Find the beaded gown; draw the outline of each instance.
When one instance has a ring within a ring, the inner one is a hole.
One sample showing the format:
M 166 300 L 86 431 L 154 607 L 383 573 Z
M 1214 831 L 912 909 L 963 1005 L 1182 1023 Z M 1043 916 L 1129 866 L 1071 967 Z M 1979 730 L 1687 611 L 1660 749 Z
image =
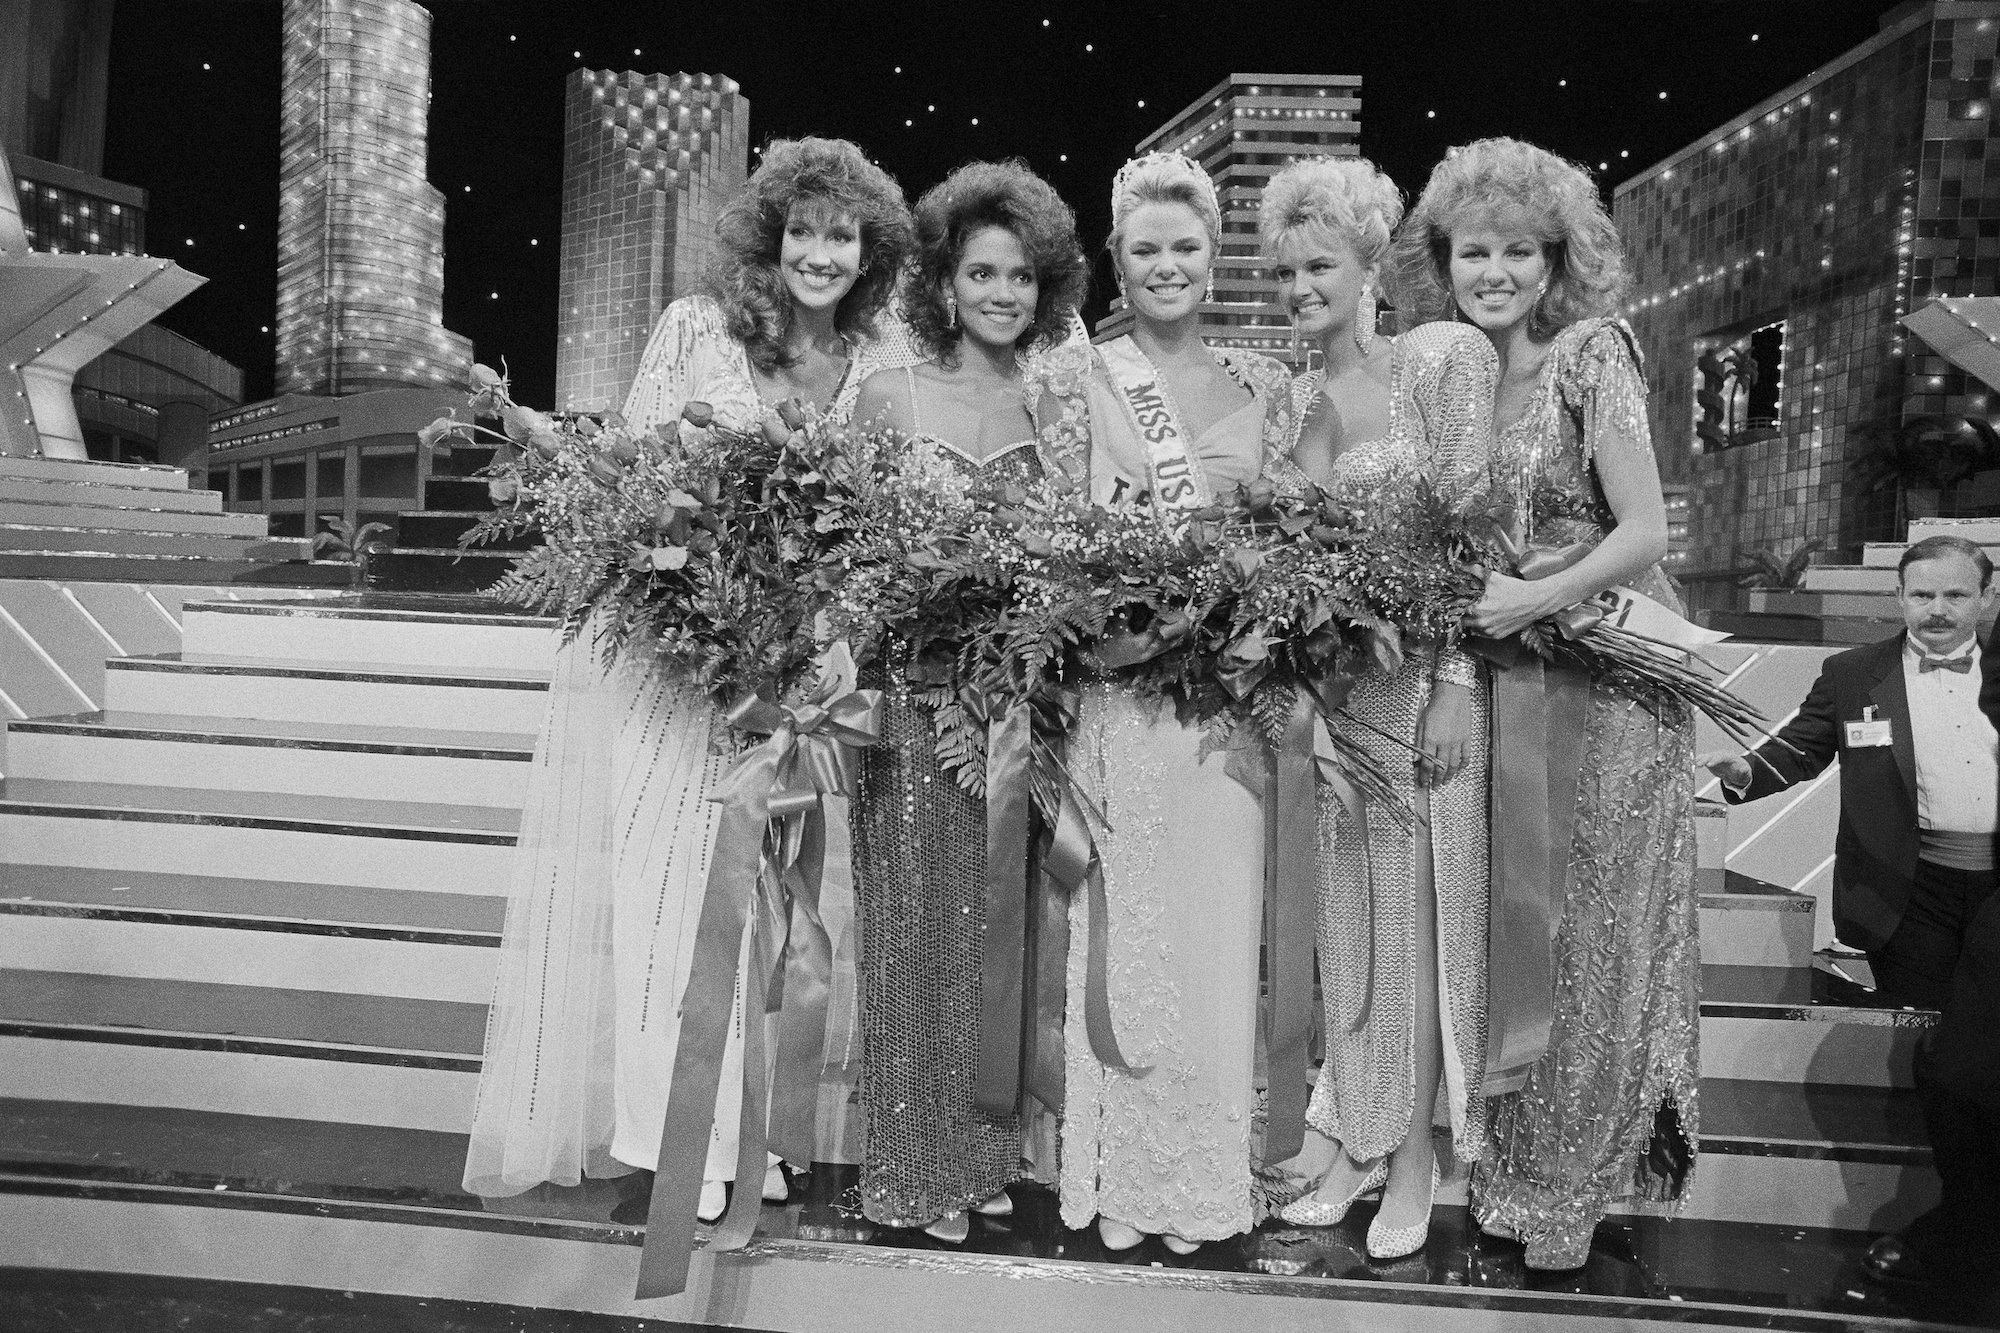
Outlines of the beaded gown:
M 601 666 L 594 621 L 558 652 L 510 878 L 508 911 L 465 1175 L 467 1189 L 489 1197 L 655 1165 L 678 1038 L 678 1002 L 688 976 L 719 806 L 708 795 L 725 764 L 717 712 L 708 700 L 669 675 L 633 661 Z M 753 430 L 765 415 L 745 348 L 728 334 L 722 308 L 706 296 L 673 301 L 658 321 L 639 365 L 623 414 L 635 429 L 674 418 L 688 401 L 708 401 L 722 426 Z M 846 1161 L 845 1112 L 856 1070 L 852 909 L 843 808 L 831 811 L 821 911 L 836 948 L 817 1156 Z M 742 999 L 738 989 L 705 1174 L 710 1180 L 734 1177 L 742 1078 Z M 861 376 L 881 362 L 864 348 L 828 410 L 837 418 L 850 412 Z
M 1594 1227 L 1614 1200 L 1677 1198 L 1697 1144 L 1699 957 L 1693 818 L 1693 723 L 1684 706 L 1629 690 L 1599 676 L 1591 681 L 1565 902 L 1555 944 L 1555 1004 L 1550 1046 L 1521 1091 L 1489 1100 L 1487 1155 L 1474 1174 L 1473 1209 L 1484 1227 L 1511 1230 L 1528 1244 L 1531 1264 L 1569 1268 L 1585 1261 Z M 1573 324 L 1555 338 L 1528 410 L 1496 440 L 1495 466 L 1532 487 L 1535 543 L 1550 546 L 1600 539 L 1616 522 L 1595 476 L 1594 461 L 1601 449 L 1650 449 L 1645 383 L 1631 332 L 1620 320 L 1598 318 Z M 1629 586 L 1677 611 L 1682 606 L 1670 579 L 1656 565 Z M 1687 1149 L 1685 1157 L 1667 1150 L 1676 1118 Z
M 1489 702 L 1482 670 L 1464 651 L 1408 643 L 1403 667 L 1392 676 L 1369 675 L 1356 684 L 1336 728 L 1379 761 L 1405 807 L 1415 811 L 1419 797 L 1410 747 L 1436 684 L 1450 681 L 1470 689 L 1472 732 L 1465 768 L 1429 791 L 1429 828 L 1408 825 L 1377 803 L 1366 807 L 1358 830 L 1330 786 L 1319 787 L 1316 867 L 1318 959 L 1326 1022 L 1326 1053 L 1309 1106 L 1308 1121 L 1358 1161 L 1370 1161 L 1402 1145 L 1413 1113 L 1417 998 L 1417 836 L 1428 836 L 1433 866 L 1444 1057 L 1441 1086 L 1456 1155 L 1473 1161 L 1483 1139 L 1483 1106 L 1479 1092 L 1486 1042 Z M 1490 406 L 1498 369 L 1490 342 L 1470 326 L 1434 322 L 1396 340 L 1388 435 L 1348 446 L 1333 460 L 1330 493 L 1392 525 L 1401 482 L 1426 472 L 1444 487 L 1483 472 L 1491 438 Z M 1320 392 L 1323 376 L 1316 371 L 1294 383 L 1295 416 Z
M 884 1226 L 917 1227 L 987 1199 L 1026 1174 L 1022 1118 L 989 1114 L 974 1106 L 973 1087 L 979 1063 L 985 914 L 987 814 L 984 802 L 967 794 L 939 764 L 931 710 L 904 674 L 905 662 L 892 660 L 868 669 L 866 684 L 885 688 L 881 741 L 864 752 L 853 820 L 855 883 L 860 930 L 861 1094 L 867 1128 L 861 1183 L 863 1214 Z M 913 437 L 980 483 L 1031 482 L 1044 474 L 1035 439 L 1025 439 L 980 460 L 924 429 L 912 381 Z
M 1102 808 L 1110 831 L 1096 831 L 1109 917 L 1109 987 L 1114 1031 L 1126 1060 L 1151 1071 L 1137 1076 L 1104 1067 L 1093 1053 L 1084 1022 L 1089 939 L 1086 894 L 1073 903 L 1065 1024 L 1066 1093 L 1061 1133 L 1060 1210 L 1064 1225 L 1081 1228 L 1100 1215 L 1145 1232 L 1207 1242 L 1250 1230 L 1254 1223 L 1250 1154 L 1264 868 L 1264 825 L 1259 798 L 1227 772 L 1225 753 L 1202 754 L 1203 730 L 1151 709 L 1121 686 L 1086 686 L 1067 763 L 1088 799 Z M 1051 367 L 1053 392 L 1071 389 L 1059 418 L 1046 424 L 1056 457 L 1088 457 L 1091 492 L 1101 500 L 1147 487 L 1145 452 L 1113 396 L 1102 361 L 1088 348 L 1090 367 Z M 1244 403 L 1194 440 L 1188 452 L 1203 502 L 1260 474 L 1269 396 L 1287 393 L 1287 372 L 1268 357 L 1217 358 L 1247 393 Z

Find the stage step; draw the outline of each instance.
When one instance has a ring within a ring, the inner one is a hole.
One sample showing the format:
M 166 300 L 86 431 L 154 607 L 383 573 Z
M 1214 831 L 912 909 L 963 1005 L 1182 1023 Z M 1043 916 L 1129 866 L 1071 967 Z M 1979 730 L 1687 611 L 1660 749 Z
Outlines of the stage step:
M 106 711 L 14 722 L 7 727 L 7 763 L 10 776 L 82 782 L 116 782 L 366 798 L 379 793 L 448 793 L 466 805 L 519 806 L 536 743 L 532 734 Z
M 0 913 L 162 923 L 487 947 L 498 947 L 506 906 L 502 897 L 350 885 L 313 884 L 287 880 L 258 880 L 212 875 L 179 875 L 150 871 L 33 864 L 0 864 Z M 240 944 L 255 943 L 246 935 Z
M 1913 1053 L 1922 1033 L 1936 1024 L 1936 1011 L 1890 1008 L 1874 1004 L 1871 995 L 1813 968 L 1704 965 L 1701 1007 L 1702 1072 L 1707 1077 L 1796 1084 L 1837 1084 L 1875 1088 L 1910 1088 Z
M 43 554 L 151 555 L 249 561 L 311 560 L 310 544 L 300 539 L 255 537 L 224 537 L 138 530 L 96 529 L 0 524 L 0 551 L 12 555 Z
M 266 538 L 268 521 L 263 514 L 214 512 L 194 513 L 111 506 L 0 499 L 0 523 L 30 526 L 76 527 Z
M 320 665 L 392 662 L 464 669 L 551 670 L 558 641 L 556 621 L 470 598 L 444 603 L 450 610 L 429 609 L 417 598 L 360 598 L 289 604 L 199 603 L 183 608 L 183 654 L 290 659 Z
M 364 717 L 379 725 L 486 730 L 532 735 L 539 730 L 546 709 L 550 671 L 494 669 L 478 659 L 458 668 L 390 662 L 308 665 L 289 659 L 158 654 L 105 661 L 106 708 L 121 711 L 240 717 L 319 723 L 344 723 Z
M 144 979 L 0 968 L 0 1096 L 271 1116 L 354 1125 L 385 1125 L 465 1134 L 469 1129 L 486 1014 L 486 1005 L 176 980 Z
M 1815 1226 L 1878 1232 L 1899 1228 L 1936 1204 L 1938 1190 L 1914 1092 L 1898 1089 L 1704 1078 L 1702 1082 L 1702 1159 L 1684 1214 L 1715 1220 Z
M 153 464 L 119 464 L 103 462 L 0 456 L 0 478 L 19 480 L 111 484 L 157 491 L 188 491 L 190 478 L 185 470 Z
M 115 869 L 141 868 L 179 874 L 201 874 L 223 866 L 245 877 L 503 895 L 520 812 L 500 807 L 81 782 L 23 778 L 0 782 L 0 846 L 47 863 Z
M 171 489 L 126 484 L 123 479 L 111 482 L 94 478 L 83 482 L 72 478 L 32 478 L 0 474 L 0 501 L 18 501 L 67 506 L 78 505 L 157 512 L 222 513 L 222 496 L 216 491 Z
M 518 550 L 479 547 L 461 551 L 457 546 L 432 548 L 398 546 L 375 556 L 370 563 L 369 575 L 371 587 L 404 592 L 479 592 L 491 587 L 510 571 Z
M 1337 1228 L 1300 1229 L 1269 1223 L 1244 1240 L 1208 1247 L 1194 1263 L 1109 1263 L 1091 1233 L 1064 1230 L 1046 1192 L 1022 1185 L 1009 1222 L 974 1222 L 972 1243 L 943 1255 L 920 1239 L 887 1231 L 866 1245 L 800 1241 L 839 1216 L 814 1191 L 801 1203 L 763 1208 L 755 1245 L 740 1256 L 697 1254 L 689 1298 L 643 1313 L 710 1320 L 723 1290 L 747 1327 L 821 1329 L 827 1290 L 873 1276 L 889 1282 L 839 1327 L 876 1330 L 918 1298 L 915 1285 L 940 1272 L 977 1294 L 934 1292 L 898 1330 L 940 1327 L 940 1299 L 958 1299 L 955 1320 L 968 1327 L 1018 1327 L 1029 1305 L 1046 1328 L 1236 1330 L 1332 1327 L 1411 1333 L 1456 1328 L 1632 1329 L 1658 1322 L 1689 1330 L 1776 1326 L 1806 1333 L 1898 1328 L 1895 1292 L 1855 1280 L 1867 1232 L 1682 1218 L 1615 1218 L 1600 1229 L 1590 1265 L 1553 1288 L 1521 1272 L 1519 1250 L 1474 1239 L 1462 1208 L 1439 1206 L 1424 1260 L 1392 1267 L 1368 1264 L 1359 1254 L 1371 1204 Z M 636 1233 L 628 1221 L 643 1179 L 626 1177 L 484 1202 L 463 1191 L 463 1134 L 284 1117 L 14 1096 L 0 1099 L 0 1214 L 33 1243 L 33 1254 L 65 1266 L 118 1270 L 174 1239 L 166 1253 L 184 1265 L 192 1253 L 250 1260 L 229 1274 L 348 1290 L 460 1291 L 475 1270 L 480 1298 L 628 1311 Z M 760 1284 L 780 1280 L 788 1263 L 811 1267 L 792 1319 Z M 286 1230 L 295 1218 L 311 1221 L 313 1240 Z M 216 1276 L 209 1266 L 160 1270 Z
M 1700 897 L 1701 961 L 1708 964 L 1810 969 L 1813 954 L 1816 900 L 1810 895 L 1792 892 L 1735 872 L 1726 872 L 1721 891 L 1704 891 Z

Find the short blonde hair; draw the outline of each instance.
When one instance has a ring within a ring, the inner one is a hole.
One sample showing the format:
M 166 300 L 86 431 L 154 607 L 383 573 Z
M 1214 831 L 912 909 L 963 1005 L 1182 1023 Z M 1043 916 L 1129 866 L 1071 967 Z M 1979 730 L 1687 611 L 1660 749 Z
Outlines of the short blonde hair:
M 1547 290 L 1531 314 L 1530 334 L 1544 340 L 1577 320 L 1614 313 L 1629 280 L 1621 240 L 1587 170 L 1537 146 L 1509 138 L 1491 138 L 1454 149 L 1438 164 L 1390 250 L 1395 302 L 1405 314 L 1406 326 L 1456 316 L 1449 271 L 1452 236 L 1477 225 L 1517 226 L 1540 242 L 1550 270 Z
M 1112 200 L 1113 228 L 1105 244 L 1114 254 L 1120 245 L 1125 220 L 1133 209 L 1147 204 L 1176 203 L 1190 207 L 1202 221 L 1208 233 L 1212 252 L 1220 252 L 1222 231 L 1219 205 L 1214 184 L 1199 165 L 1177 153 L 1148 154 L 1127 164 L 1115 179 Z
M 1404 212 L 1402 195 L 1390 178 L 1366 158 L 1310 158 L 1291 164 L 1272 177 L 1264 189 L 1258 219 L 1259 237 L 1266 255 L 1275 256 L 1280 245 L 1297 237 L 1340 240 L 1350 246 L 1363 265 L 1380 265 L 1388 254 L 1393 233 Z

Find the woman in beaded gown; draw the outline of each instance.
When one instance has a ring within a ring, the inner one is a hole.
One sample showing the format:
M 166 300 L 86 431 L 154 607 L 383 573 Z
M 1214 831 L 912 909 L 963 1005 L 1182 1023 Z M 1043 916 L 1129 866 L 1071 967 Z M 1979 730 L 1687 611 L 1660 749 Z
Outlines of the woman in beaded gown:
M 1318 949 L 1326 1023 L 1326 1055 L 1309 1108 L 1307 1147 L 1286 1169 L 1314 1184 L 1308 1194 L 1279 1210 L 1294 1225 L 1333 1225 L 1367 1192 L 1385 1191 L 1366 1241 L 1371 1258 L 1398 1258 L 1424 1245 L 1438 1172 L 1431 1131 L 1441 1081 L 1455 1152 L 1471 1161 L 1484 1135 L 1479 1090 L 1485 1043 L 1487 843 L 1487 702 L 1479 668 L 1464 651 L 1412 643 L 1395 675 L 1361 679 L 1334 725 L 1377 758 L 1418 823 L 1411 827 L 1380 806 L 1366 806 L 1358 829 L 1329 785 L 1319 790 Z M 1471 329 L 1435 324 L 1391 343 L 1374 335 L 1375 288 L 1403 204 L 1393 184 L 1364 158 L 1301 161 L 1272 177 L 1261 204 L 1260 232 L 1297 332 L 1320 342 L 1323 366 L 1294 380 L 1297 433 L 1290 459 L 1313 484 L 1388 524 L 1412 479 L 1426 474 L 1445 486 L 1466 473 L 1483 476 L 1491 419 L 1485 411 L 1450 411 L 1491 396 L 1491 347 Z
M 1568 864 L 1554 944 L 1552 1024 L 1546 1050 L 1509 1069 L 1489 1069 L 1488 1144 L 1473 1181 L 1473 1212 L 1487 1234 L 1520 1238 L 1530 1267 L 1561 1270 L 1584 1264 L 1596 1224 L 1614 1200 L 1678 1198 L 1693 1160 L 1697 1129 L 1699 971 L 1692 810 L 1692 720 L 1684 707 L 1595 675 L 1588 683 Z M 1664 507 L 1646 413 L 1647 390 L 1631 331 L 1613 315 L 1627 278 L 1618 236 L 1586 171 L 1530 144 L 1495 138 L 1466 145 L 1437 167 L 1394 248 L 1399 290 L 1418 318 L 1464 318 L 1488 336 L 1498 356 L 1493 473 L 1527 497 L 1527 540 L 1539 547 L 1586 545 L 1589 553 L 1567 569 L 1531 583 L 1495 573 L 1468 618 L 1469 629 L 1499 638 L 1610 587 L 1624 585 L 1678 612 L 1682 604 L 1659 562 L 1667 547 Z M 1511 885 L 1494 882 L 1492 911 L 1505 911 Z
M 639 661 L 602 667 L 592 622 L 559 652 L 524 809 L 465 1177 L 467 1189 L 491 1197 L 655 1166 L 677 1042 L 679 997 L 689 972 L 717 810 L 708 793 L 724 765 L 718 716 L 709 699 Z M 707 402 L 720 425 L 751 431 L 783 400 L 845 418 L 870 362 L 873 319 L 886 302 L 909 244 L 910 223 L 899 187 L 850 142 L 812 138 L 768 144 L 759 167 L 719 221 L 720 258 L 705 294 L 676 300 L 662 313 L 641 359 L 623 414 L 636 429 L 675 419 L 689 402 Z M 699 1210 L 705 1219 L 721 1214 L 724 1181 L 734 1175 L 743 1055 L 739 990 Z M 829 1030 L 830 1087 L 822 1086 L 821 1155 L 839 1152 L 839 1119 L 846 1100 L 838 1065 L 852 1032 Z M 822 892 L 822 913 L 831 932 L 841 932 L 844 878 L 835 870 Z M 838 976 L 828 1027 L 852 1027 L 852 975 L 843 1007 Z M 774 1158 L 763 1185 L 765 1197 L 786 1197 Z M 829 837 L 830 870 L 844 860 L 844 839 Z
M 1024 1175 L 1024 1122 L 1041 1118 L 1035 1110 L 996 1116 L 974 1105 L 974 1078 L 979 1065 L 987 829 L 985 803 L 970 796 L 938 764 L 934 721 L 907 676 L 909 645 L 891 643 L 872 675 L 887 687 L 880 744 L 865 752 L 854 818 L 855 878 L 861 932 L 862 1098 L 868 1129 L 861 1190 L 864 1214 L 885 1226 L 918 1227 L 951 1244 L 968 1238 L 968 1208 L 993 1216 L 1012 1211 L 1004 1186 Z M 918 241 L 900 299 L 913 339 L 929 359 L 874 375 L 862 386 L 854 420 L 904 433 L 979 485 L 1038 480 L 1045 470 L 1023 389 L 1022 357 L 1065 338 L 1087 276 L 1072 213 L 1049 186 L 1018 162 L 968 164 L 926 193 L 915 208 Z
M 1202 730 L 1152 710 L 1119 686 L 1087 685 L 1068 759 L 1071 773 L 1106 818 L 1096 837 L 1108 908 L 1108 974 L 1113 1027 L 1130 1071 L 1106 1067 L 1093 1052 L 1084 1017 L 1090 943 L 1087 894 L 1073 906 L 1065 1034 L 1066 1081 L 1060 1184 L 1062 1220 L 1079 1229 L 1095 1219 L 1106 1247 L 1127 1250 L 1152 1233 L 1181 1254 L 1253 1226 L 1250 1151 L 1265 831 L 1258 797 L 1228 772 L 1226 754 L 1202 755 Z M 1064 348 L 1047 359 L 1040 422 L 1053 455 L 1087 459 L 1091 497 L 1105 506 L 1147 504 L 1168 524 L 1261 474 L 1267 407 L 1289 391 L 1283 365 L 1255 354 L 1215 352 L 1200 340 L 1197 319 L 1222 234 L 1214 185 L 1197 164 L 1177 153 L 1157 153 L 1127 163 L 1114 184 L 1110 250 L 1135 322 L 1132 333 L 1095 348 Z

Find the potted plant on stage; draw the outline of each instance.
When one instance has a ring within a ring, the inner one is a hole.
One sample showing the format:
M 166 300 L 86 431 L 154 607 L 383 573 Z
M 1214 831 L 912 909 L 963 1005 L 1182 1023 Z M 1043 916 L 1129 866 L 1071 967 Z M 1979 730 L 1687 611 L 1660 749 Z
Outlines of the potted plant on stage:
M 368 568 L 372 555 L 394 546 L 391 526 L 376 520 L 352 526 L 343 518 L 326 519 L 327 530 L 317 533 L 313 540 L 314 557 L 352 562 L 351 588 L 362 591 L 367 585 Z

